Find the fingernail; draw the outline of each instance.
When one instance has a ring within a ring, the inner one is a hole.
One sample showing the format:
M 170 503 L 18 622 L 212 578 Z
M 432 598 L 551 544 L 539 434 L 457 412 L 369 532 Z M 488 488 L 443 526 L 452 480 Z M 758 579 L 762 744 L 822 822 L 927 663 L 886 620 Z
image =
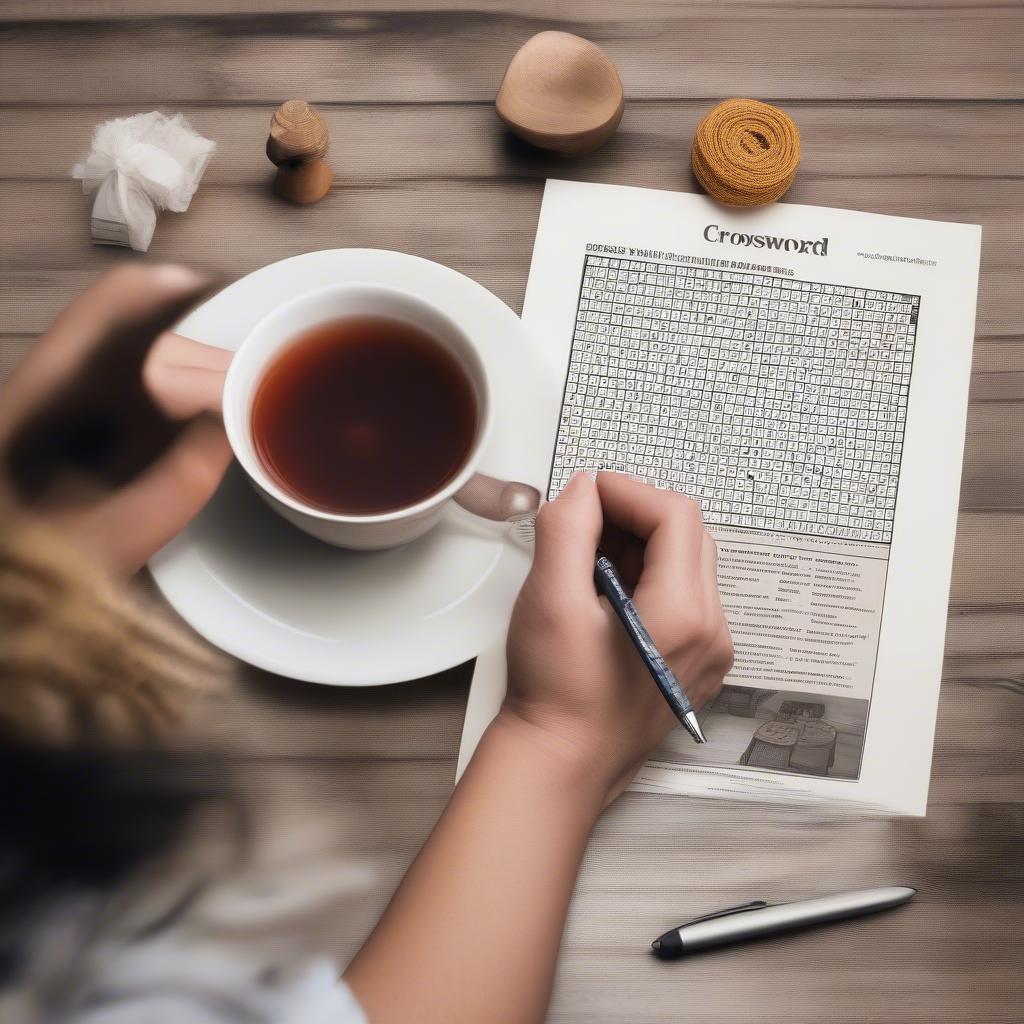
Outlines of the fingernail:
M 161 284 L 174 288 L 196 288 L 206 284 L 210 279 L 209 275 L 186 266 L 177 264 L 161 264 L 152 269 Z

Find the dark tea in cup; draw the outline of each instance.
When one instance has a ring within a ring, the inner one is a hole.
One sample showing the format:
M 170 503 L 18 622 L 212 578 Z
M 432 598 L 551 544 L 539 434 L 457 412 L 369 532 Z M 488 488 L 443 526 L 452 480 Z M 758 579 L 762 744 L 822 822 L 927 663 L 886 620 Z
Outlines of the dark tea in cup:
M 375 515 L 408 508 L 438 492 L 459 473 L 474 447 L 479 415 L 474 384 L 455 355 L 434 336 L 413 324 L 386 317 L 365 315 L 328 321 L 300 333 L 268 364 L 254 394 L 251 416 L 252 443 L 267 473 L 284 490 L 308 506 L 338 515 Z

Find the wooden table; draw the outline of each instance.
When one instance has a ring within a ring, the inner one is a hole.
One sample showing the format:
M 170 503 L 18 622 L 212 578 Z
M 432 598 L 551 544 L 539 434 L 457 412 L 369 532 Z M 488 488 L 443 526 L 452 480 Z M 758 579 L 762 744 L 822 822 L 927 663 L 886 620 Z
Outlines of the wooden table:
M 698 118 L 723 96 L 747 95 L 781 103 L 800 124 L 805 158 L 789 201 L 983 224 L 983 258 L 961 511 L 929 813 L 924 821 L 822 815 L 733 803 L 638 795 L 625 796 L 600 822 L 582 872 L 568 927 L 550 1020 L 559 1022 L 780 1021 L 1011 1021 L 1022 1010 L 1022 728 L 1024 724 L 1024 148 L 1024 6 L 967 0 L 844 4 L 793 0 L 695 2 L 575 0 L 557 6 L 536 0 L 383 0 L 357 4 L 287 0 L 8 0 L 0 10 L 2 368 L 5 373 L 68 298 L 103 270 L 132 256 L 89 244 L 86 201 L 67 173 L 97 121 L 154 107 L 182 112 L 220 148 L 188 213 L 161 217 L 148 259 L 184 261 L 237 276 L 296 253 L 342 245 L 404 249 L 448 264 L 484 283 L 516 310 L 521 305 L 543 179 L 558 176 L 694 191 L 687 152 Z M 256 860 L 325 894 L 296 904 L 296 929 L 343 961 L 352 954 L 437 815 L 450 789 L 469 673 L 467 666 L 422 683 L 370 691 L 317 688 L 249 672 L 213 721 L 222 744 L 244 756 L 245 779 L 259 806 Z M 606 149 L 573 163 L 533 151 L 504 135 L 490 106 L 505 63 L 526 37 L 551 26 L 581 33 L 603 45 L 618 63 L 629 96 L 621 129 Z M 885 917 L 665 967 L 644 955 L 649 939 L 674 920 L 762 895 L 783 899 L 880 882 L 902 882 L 922 889 L 913 906 Z M 263 147 L 271 110 L 295 95 L 314 102 L 330 122 L 336 180 L 328 199 L 312 209 L 294 209 L 271 197 Z M 375 875 L 345 898 L 337 871 L 311 875 L 304 866 L 326 856 L 335 865 L 373 864 Z

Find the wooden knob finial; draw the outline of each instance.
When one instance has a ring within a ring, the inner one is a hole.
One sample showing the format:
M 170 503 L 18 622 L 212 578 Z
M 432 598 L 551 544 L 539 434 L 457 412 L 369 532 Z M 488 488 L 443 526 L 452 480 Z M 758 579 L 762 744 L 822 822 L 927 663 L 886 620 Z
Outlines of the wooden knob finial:
M 289 100 L 279 106 L 272 116 L 270 132 L 266 146 L 267 157 L 279 168 L 273 185 L 277 194 L 292 202 L 306 204 L 318 201 L 329 191 L 333 178 L 333 172 L 323 159 L 329 147 L 329 133 L 325 120 L 307 103 L 300 100 Z
M 595 149 L 609 138 L 621 120 L 624 106 L 623 87 L 614 63 L 598 46 L 580 37 L 559 31 L 544 31 L 530 38 L 512 58 L 498 91 L 495 105 L 498 114 L 514 134 L 539 147 L 569 154 L 581 154 Z

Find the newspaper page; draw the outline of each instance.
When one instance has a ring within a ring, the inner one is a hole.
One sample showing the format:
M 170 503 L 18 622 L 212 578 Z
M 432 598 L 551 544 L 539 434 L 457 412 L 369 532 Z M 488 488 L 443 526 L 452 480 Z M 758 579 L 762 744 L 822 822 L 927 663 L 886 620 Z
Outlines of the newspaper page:
M 792 204 L 737 211 L 696 195 L 549 180 L 545 191 L 523 315 L 565 381 L 547 497 L 553 498 L 576 470 L 616 469 L 696 497 L 719 549 L 719 586 L 737 657 L 721 693 L 699 716 L 709 743 L 700 747 L 680 728 L 653 757 L 634 783 L 637 789 L 794 800 L 836 800 L 909 814 L 925 813 L 956 521 L 980 252 L 980 228 Z

